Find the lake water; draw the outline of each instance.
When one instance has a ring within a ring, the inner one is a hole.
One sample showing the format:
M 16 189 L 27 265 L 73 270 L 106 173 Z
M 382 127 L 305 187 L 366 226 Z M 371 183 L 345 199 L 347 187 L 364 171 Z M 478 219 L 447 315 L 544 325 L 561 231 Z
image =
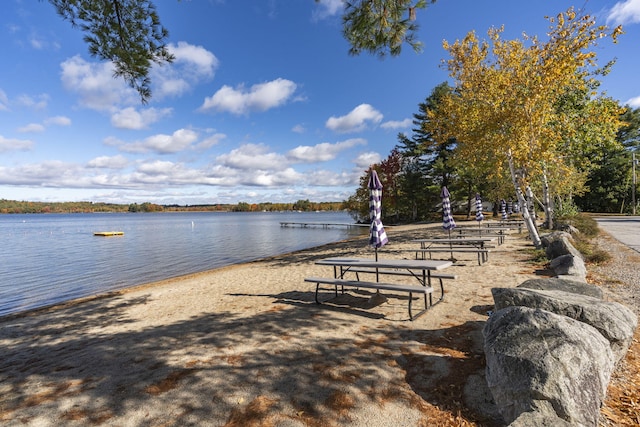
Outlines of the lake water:
M 0 316 L 69 300 L 206 270 L 316 246 L 367 233 L 367 228 L 280 227 L 280 222 L 354 223 L 349 215 L 343 212 L 228 213 L 196 212 L 189 213 L 0 215 Z M 104 237 L 93 236 L 94 231 L 124 231 L 124 236 Z

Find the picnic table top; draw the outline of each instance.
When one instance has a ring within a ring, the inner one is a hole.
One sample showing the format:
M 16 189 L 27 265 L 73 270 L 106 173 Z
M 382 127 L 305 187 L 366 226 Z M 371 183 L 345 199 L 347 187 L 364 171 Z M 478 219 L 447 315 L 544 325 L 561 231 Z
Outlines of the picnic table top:
M 453 265 L 452 261 L 446 260 L 427 260 L 395 259 L 380 259 L 376 260 L 372 258 L 351 258 L 333 257 L 316 261 L 316 264 L 323 265 L 379 268 L 399 268 L 413 270 L 441 270 L 449 267 Z
M 492 242 L 497 239 L 494 237 L 454 237 L 452 238 L 427 238 L 411 240 L 414 242 L 421 243 L 475 243 Z

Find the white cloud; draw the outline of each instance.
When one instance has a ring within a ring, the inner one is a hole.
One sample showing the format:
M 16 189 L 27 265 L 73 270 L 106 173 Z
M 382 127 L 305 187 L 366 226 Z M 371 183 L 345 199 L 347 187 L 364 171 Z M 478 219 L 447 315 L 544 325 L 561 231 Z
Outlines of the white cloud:
M 71 125 L 71 121 L 69 118 L 62 116 L 58 116 L 54 117 L 51 117 L 44 120 L 44 124 L 32 123 L 22 127 L 18 128 L 18 132 L 25 133 L 31 133 L 38 132 L 36 133 L 44 132 L 46 128 L 45 126 L 54 125 L 63 126 L 67 126 Z
M 121 155 L 117 155 L 115 156 L 102 156 L 95 158 L 91 160 L 87 163 L 87 167 L 92 168 L 119 169 L 122 169 L 128 166 L 129 162 L 128 159 Z
M 315 171 L 307 175 L 307 183 L 310 185 L 326 187 L 334 187 L 358 185 L 362 171 L 344 172 L 339 172 L 324 170 Z
M 18 128 L 18 132 L 23 133 L 39 133 L 44 131 L 45 127 L 40 124 L 32 123 L 25 126 Z
M 310 163 L 322 161 L 327 161 L 335 159 L 340 152 L 358 145 L 366 145 L 366 140 L 359 138 L 355 138 L 333 144 L 329 143 L 321 143 L 314 146 L 299 146 L 291 150 L 287 153 L 287 157 L 291 160 L 297 162 L 305 162 Z
M 328 17 L 336 15 L 340 13 L 344 10 L 344 0 L 320 0 L 316 8 L 313 13 L 313 20 L 319 20 L 324 19 Z
M 378 124 L 382 119 L 383 115 L 369 104 L 360 104 L 349 113 L 347 115 L 339 117 L 331 117 L 327 120 L 326 125 L 327 128 L 340 133 L 346 133 L 357 132 L 365 129 L 368 123 Z
M 186 71 L 196 74 L 198 76 L 212 77 L 219 64 L 219 62 L 215 55 L 201 46 L 196 46 L 183 42 L 178 42 L 178 45 L 170 44 L 168 45 L 168 49 L 175 57 L 174 64 L 185 64 L 188 66 Z
M 158 121 L 165 117 L 169 116 L 172 112 L 171 108 L 158 109 L 154 108 L 150 108 L 139 111 L 132 107 L 128 107 L 112 114 L 111 119 L 111 123 L 115 128 L 138 130 L 147 128 L 149 125 Z
M 635 97 L 628 100 L 625 104 L 628 104 L 630 107 L 635 108 L 640 108 L 640 96 L 636 97 Z
M 286 103 L 290 100 L 297 87 L 295 83 L 289 80 L 279 78 L 269 82 L 253 85 L 247 91 L 242 84 L 235 89 L 225 85 L 220 89 L 211 97 L 206 97 L 203 104 L 200 108 L 203 111 L 212 110 L 240 115 L 249 113 L 251 111 L 265 111 L 269 109 L 277 107 Z
M 297 125 L 296 125 L 290 130 L 295 133 L 301 134 L 306 132 L 306 128 L 303 125 L 299 124 Z
M 619 2 L 614 5 L 607 16 L 607 23 L 612 23 L 616 25 L 627 24 L 631 24 L 640 22 L 640 0 L 627 0 L 623 2 Z
M 24 164 L 14 168 L 0 167 L 0 183 L 4 184 L 19 185 L 50 186 L 56 187 L 81 188 L 87 184 L 77 165 L 56 160 L 35 164 Z
M 366 152 L 368 153 L 363 153 L 358 156 L 354 161 L 357 167 L 365 170 L 369 168 L 372 164 L 376 164 L 381 161 L 381 157 L 378 153 L 372 152 Z
M 29 140 L 23 140 L 8 138 L 6 138 L 0 135 L 0 153 L 12 151 L 27 151 L 31 149 L 33 145 L 33 142 Z
M 16 99 L 16 103 L 19 105 L 37 110 L 41 110 L 47 107 L 49 99 L 49 95 L 45 94 L 38 95 L 36 98 L 22 94 Z
M 214 54 L 210 52 L 201 46 L 197 46 L 184 42 L 179 42 L 176 44 L 170 44 L 166 47 L 174 55 L 175 59 L 173 63 L 154 66 L 152 80 L 154 82 L 153 95 L 155 99 L 161 98 L 165 96 L 178 96 L 190 90 L 192 86 L 203 80 L 212 79 L 219 65 L 219 61 Z
M 166 154 L 180 152 L 192 147 L 192 144 L 196 142 L 198 138 L 198 134 L 192 130 L 184 129 L 179 129 L 170 135 L 164 134 L 159 134 L 151 136 L 141 141 L 137 141 L 132 143 L 123 143 L 112 140 L 104 140 L 107 145 L 117 145 L 121 151 L 132 153 L 142 153 L 155 152 L 161 154 Z
M 384 129 L 391 130 L 400 129 L 404 129 L 409 128 L 412 124 L 413 123 L 412 119 L 407 118 L 401 121 L 388 121 L 381 124 L 380 127 Z
M 89 63 L 77 55 L 61 63 L 61 80 L 67 90 L 79 94 L 81 106 L 99 111 L 108 111 L 115 105 L 125 104 L 139 103 L 139 95 L 132 89 L 128 87 L 122 78 L 114 78 L 114 68 L 111 62 L 99 63 Z
M 216 161 L 223 166 L 243 170 L 283 170 L 287 165 L 287 161 L 286 157 L 276 153 L 270 152 L 268 147 L 262 144 L 245 144 L 227 154 L 217 156 Z
M 44 120 L 44 124 L 47 125 L 68 126 L 70 126 L 72 122 L 70 118 L 63 116 L 53 116 L 55 117 L 50 117 Z
M 221 141 L 226 138 L 226 135 L 221 133 L 217 133 L 215 134 L 210 136 L 204 139 L 199 143 L 195 146 L 199 150 L 205 150 L 214 146 L 220 143 L 220 141 Z

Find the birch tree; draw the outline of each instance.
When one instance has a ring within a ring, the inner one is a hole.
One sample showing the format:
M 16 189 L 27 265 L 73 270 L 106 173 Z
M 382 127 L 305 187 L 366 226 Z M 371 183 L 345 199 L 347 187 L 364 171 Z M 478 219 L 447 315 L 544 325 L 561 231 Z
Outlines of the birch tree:
M 523 193 L 527 188 L 542 182 L 543 189 L 550 188 L 550 171 L 575 170 L 567 154 L 576 139 L 566 138 L 566 133 L 575 130 L 566 124 L 566 111 L 557 107 L 561 97 L 572 91 L 585 91 L 592 87 L 598 72 L 594 48 L 600 39 L 610 37 L 614 42 L 621 31 L 620 27 L 610 29 L 605 26 L 596 26 L 594 18 L 579 15 L 571 8 L 555 18 L 548 18 L 551 24 L 547 42 L 524 34 L 523 40 L 502 40 L 502 28 L 493 28 L 488 31 L 488 40 L 480 41 L 472 31 L 463 39 L 451 44 L 444 41 L 444 47 L 451 55 L 445 64 L 454 82 L 454 89 L 431 118 L 432 131 L 442 133 L 438 140 L 443 140 L 449 135 L 455 135 L 459 141 L 455 155 L 458 162 L 473 164 L 492 179 L 509 177 L 512 183 L 533 243 L 539 247 L 541 242 L 535 225 L 527 210 Z M 611 129 L 615 129 L 619 112 L 598 118 L 611 124 Z M 549 191 L 545 190 L 543 197 L 546 217 L 551 218 Z M 588 92 L 594 99 L 597 94 Z

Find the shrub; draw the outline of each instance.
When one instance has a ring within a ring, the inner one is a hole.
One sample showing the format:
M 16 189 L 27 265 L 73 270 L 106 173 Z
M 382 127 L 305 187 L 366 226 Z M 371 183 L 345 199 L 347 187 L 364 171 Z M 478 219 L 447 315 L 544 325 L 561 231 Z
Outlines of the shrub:
M 556 228 L 560 228 L 564 225 L 570 225 L 576 228 L 580 231 L 581 235 L 591 238 L 596 237 L 599 233 L 599 229 L 596 221 L 591 217 L 587 215 L 583 214 L 576 214 L 572 215 L 557 216 L 555 224 Z
M 558 225 L 567 224 L 572 226 L 579 230 L 578 234 L 572 236 L 575 248 L 583 255 L 585 262 L 595 264 L 603 263 L 611 259 L 610 254 L 596 247 L 592 242 L 593 238 L 597 236 L 600 231 L 597 222 L 590 216 L 583 214 L 577 214 L 556 219 Z

